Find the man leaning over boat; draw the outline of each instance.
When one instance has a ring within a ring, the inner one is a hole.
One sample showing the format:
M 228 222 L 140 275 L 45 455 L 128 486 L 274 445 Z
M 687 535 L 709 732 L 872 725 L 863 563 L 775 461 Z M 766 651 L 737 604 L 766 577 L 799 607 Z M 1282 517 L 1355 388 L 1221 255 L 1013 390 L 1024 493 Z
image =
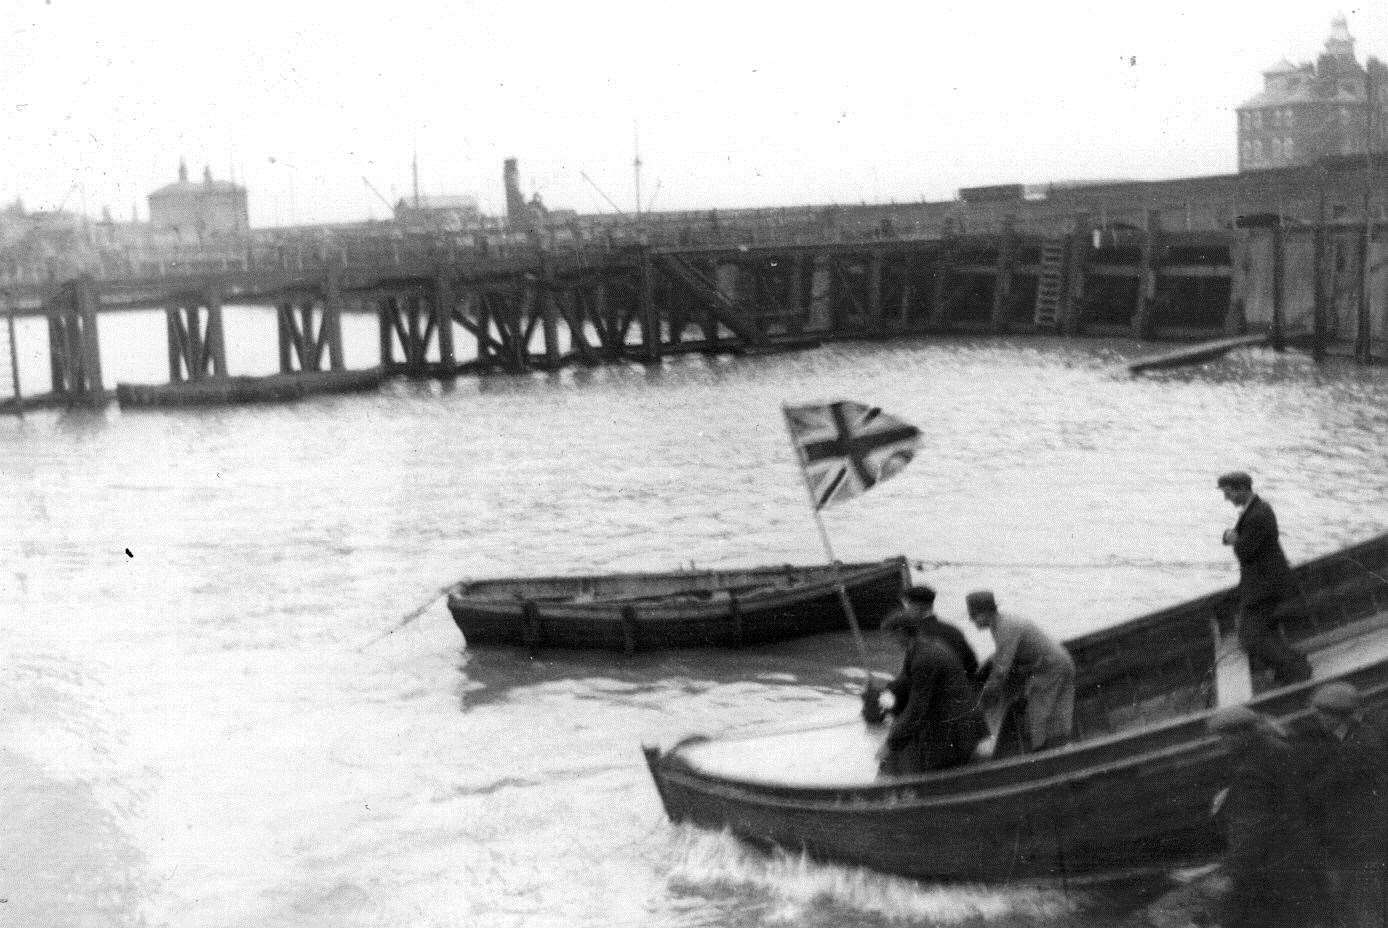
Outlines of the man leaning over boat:
M 1061 746 L 1071 741 L 1075 692 L 1075 664 L 1065 647 L 1048 636 L 1032 621 L 999 612 L 994 595 L 990 590 L 970 592 L 965 599 L 970 620 L 979 628 L 990 630 L 995 643 L 992 667 L 983 683 L 980 701 L 985 711 L 997 706 L 1005 706 L 1020 696 L 1026 698 L 1026 727 L 1030 750 L 1035 751 Z
M 906 775 L 964 765 L 988 733 L 987 724 L 977 706 L 974 688 L 954 651 L 937 637 L 921 635 L 924 618 L 920 609 L 902 608 L 887 616 L 881 627 L 905 653 L 901 672 L 885 689 L 892 694 L 891 714 L 893 719 L 881 754 L 879 772 L 883 775 Z M 864 694 L 863 716 L 871 724 L 881 723 L 887 714 L 881 706 L 882 691 L 870 683 Z

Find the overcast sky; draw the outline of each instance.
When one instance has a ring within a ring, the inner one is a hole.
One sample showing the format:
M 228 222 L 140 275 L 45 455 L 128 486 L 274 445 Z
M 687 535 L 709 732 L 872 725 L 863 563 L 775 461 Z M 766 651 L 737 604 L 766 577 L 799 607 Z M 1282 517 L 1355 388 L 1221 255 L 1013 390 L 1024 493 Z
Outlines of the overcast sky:
M 1225 172 L 1236 168 L 1234 107 L 1261 88 L 1260 72 L 1279 59 L 1309 60 L 1320 50 L 1336 12 L 1345 13 L 1359 53 L 1388 58 L 1388 2 L 1350 6 L 1316 0 L 1145 4 L 1070 2 L 722 2 L 397 2 L 364 4 L 250 0 L 227 4 L 38 0 L 6 0 L 0 10 L 3 165 L 0 196 L 32 208 L 111 209 L 116 218 L 146 217 L 145 194 L 174 178 L 182 155 L 196 178 L 205 166 L 248 185 L 253 226 L 386 217 L 386 208 L 361 180 L 365 176 L 390 201 L 411 191 L 411 152 L 417 148 L 423 193 L 476 193 L 487 212 L 502 211 L 501 160 L 518 157 L 525 191 L 539 190 L 548 206 L 610 211 L 598 188 L 625 210 L 633 204 L 634 127 L 639 126 L 644 198 L 657 209 L 950 198 L 960 185 L 1084 178 L 1159 177 Z

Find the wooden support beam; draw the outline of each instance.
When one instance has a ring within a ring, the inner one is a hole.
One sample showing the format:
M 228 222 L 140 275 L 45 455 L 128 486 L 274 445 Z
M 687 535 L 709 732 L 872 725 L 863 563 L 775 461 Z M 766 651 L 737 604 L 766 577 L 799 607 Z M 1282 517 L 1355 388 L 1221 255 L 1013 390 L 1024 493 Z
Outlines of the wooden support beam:
M 1314 297 L 1313 310 L 1312 355 L 1315 361 L 1324 361 L 1327 330 L 1328 293 L 1327 270 L 1334 263 L 1327 260 L 1328 231 L 1326 224 L 1326 191 L 1323 178 L 1318 189 L 1318 209 L 1313 235 L 1313 289 Z
M 446 274 L 437 273 L 434 278 L 431 304 L 433 308 L 433 321 L 439 348 L 439 365 L 442 375 L 452 377 L 456 372 L 455 346 L 452 322 L 454 317 L 453 310 L 456 299 L 451 283 Z
M 343 308 L 343 300 L 341 282 L 341 264 L 335 261 L 329 264 L 322 287 L 323 307 L 322 326 L 329 359 L 329 367 L 333 370 L 344 370 L 345 365 L 341 319 Z
M 535 285 L 535 300 L 538 305 L 535 310 L 542 317 L 545 358 L 546 367 L 552 371 L 560 366 L 562 355 L 562 348 L 559 337 L 559 327 L 560 315 L 552 272 L 541 251 L 539 268 Z
M 44 299 L 49 332 L 49 349 L 51 385 L 51 393 L 60 394 L 66 391 L 67 376 L 66 321 L 62 303 L 64 296 L 61 290 L 55 288 Z
M 1233 241 L 1230 245 L 1231 275 L 1227 307 L 1223 326 L 1225 333 L 1232 336 L 1246 334 L 1247 330 L 1246 304 L 1247 280 L 1250 269 L 1250 254 L 1251 244 L 1248 230 L 1237 230 Z
M 1271 345 L 1274 351 L 1279 352 L 1285 351 L 1285 309 L 1284 305 L 1285 249 L 1283 227 L 1280 219 L 1272 229 L 1272 294 Z
M 575 289 L 563 294 L 556 295 L 561 299 L 560 309 L 570 331 L 570 343 L 582 359 L 585 364 L 593 364 L 597 362 L 586 332 L 586 310 L 580 290 Z
M 1150 339 L 1155 333 L 1157 285 L 1163 254 L 1161 238 L 1160 212 L 1149 209 L 1146 213 L 1146 228 L 1142 240 L 1138 282 L 1131 327 L 1133 337 L 1139 339 Z
M 77 320 L 81 330 L 83 384 L 82 391 L 87 401 L 93 405 L 100 405 L 105 398 L 97 323 L 97 315 L 100 299 L 93 278 L 85 275 L 76 282 L 75 300 Z
M 805 312 L 804 308 L 806 288 L 805 283 L 805 259 L 802 253 L 797 252 L 791 264 L 790 277 L 788 284 L 785 308 L 787 322 L 786 329 L 793 337 L 803 334 Z
M 990 332 L 1003 333 L 1009 330 L 1014 278 L 1014 268 L 1018 246 L 1018 238 L 1015 228 L 1015 220 L 1010 216 L 1005 219 L 1001 236 L 999 237 L 993 298 L 989 321 Z
M 659 362 L 662 352 L 659 315 L 655 303 L 655 281 L 650 250 L 644 246 L 641 251 L 639 270 L 639 307 L 642 338 L 642 359 L 648 363 Z
M 392 373 L 396 367 L 394 356 L 394 333 L 398 326 L 397 319 L 397 297 L 392 294 L 381 296 L 377 301 L 379 337 L 380 364 L 384 373 Z
M 704 333 L 704 341 L 709 350 L 718 350 L 720 343 L 719 321 L 717 315 L 711 306 L 705 305 L 700 327 Z M 706 270 L 708 278 L 717 286 L 720 291 L 724 291 L 721 282 L 722 265 L 715 258 L 710 261 Z M 731 294 L 724 292 L 724 296 L 731 297 Z
M 212 377 L 225 378 L 228 374 L 223 306 L 223 297 L 220 289 L 213 287 L 204 292 L 203 298 L 207 311 L 207 335 L 205 348 L 210 356 L 211 371 Z
M 405 297 L 405 314 L 407 326 L 407 336 L 403 333 L 408 369 L 408 373 L 417 375 L 422 372 L 427 344 L 427 334 L 422 328 L 423 321 L 422 317 L 423 311 L 422 299 L 418 293 L 411 293 Z
M 952 266 L 954 255 L 952 247 L 947 245 L 939 251 L 935 268 L 928 325 L 934 330 L 943 330 L 949 328 L 954 301 L 950 297 L 953 270 Z
M 866 269 L 867 287 L 866 328 L 872 335 L 881 333 L 883 326 L 882 289 L 882 279 L 884 268 L 883 254 L 880 249 L 875 249 L 869 258 Z
M 279 367 L 280 373 L 289 373 L 294 370 L 293 363 L 294 351 L 297 334 L 293 312 L 293 304 L 287 301 L 278 303 L 276 307 L 277 335 Z
M 478 291 L 475 295 L 475 303 L 478 308 L 478 317 L 475 327 L 470 327 L 460 316 L 459 321 L 472 331 L 477 343 L 476 354 L 477 363 L 486 370 L 494 364 L 500 345 L 491 335 L 492 321 L 492 310 L 486 291 Z
M 529 354 L 528 347 L 531 330 L 524 325 L 523 312 L 523 300 L 518 297 L 507 296 L 503 299 L 505 324 L 503 329 L 508 350 L 507 369 L 513 372 L 521 372 L 528 367 Z
M 594 287 L 592 293 L 592 305 L 590 318 L 597 332 L 601 346 L 606 354 L 613 356 L 621 355 L 621 346 L 617 337 L 617 324 L 611 315 L 611 305 L 608 299 L 607 282 L 601 279 Z
M 1067 243 L 1066 278 L 1060 310 L 1060 330 L 1066 335 L 1074 336 L 1083 332 L 1085 321 L 1086 288 L 1093 242 L 1093 227 L 1090 213 L 1080 212 L 1075 215 L 1072 230 Z
M 15 314 L 12 310 L 6 313 L 6 321 L 12 385 L 12 398 L 13 408 L 16 414 L 22 417 L 24 413 L 24 405 L 16 340 Z

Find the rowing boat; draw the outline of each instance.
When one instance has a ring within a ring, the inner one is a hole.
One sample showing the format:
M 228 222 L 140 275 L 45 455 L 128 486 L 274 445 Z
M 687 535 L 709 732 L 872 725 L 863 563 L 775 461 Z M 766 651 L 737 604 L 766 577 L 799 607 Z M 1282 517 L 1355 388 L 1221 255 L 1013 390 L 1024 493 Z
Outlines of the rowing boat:
M 1220 849 L 1209 806 L 1221 785 L 1223 748 L 1206 730 L 1206 718 L 1221 705 L 1243 703 L 1296 729 L 1308 722 L 1310 693 L 1331 678 L 1356 684 L 1373 710 L 1388 708 L 1388 539 L 1386 535 L 1300 565 L 1295 572 L 1304 596 L 1282 625 L 1289 642 L 1308 655 L 1316 675 L 1311 682 L 1277 689 L 1265 670 L 1249 675 L 1246 655 L 1232 646 L 1235 591 L 1224 590 L 1066 642 L 1077 663 L 1076 741 L 1068 746 L 1026 755 L 985 759 L 952 770 L 902 777 L 874 778 L 872 752 L 880 737 L 857 720 L 766 734 L 687 738 L 667 750 L 645 745 L 647 763 L 669 818 L 707 828 L 725 829 L 748 842 L 898 875 L 935 881 L 999 882 L 1107 879 L 1205 862 Z
M 841 582 L 861 627 L 876 628 L 887 613 L 898 605 L 911 579 L 906 559 L 900 556 L 874 562 L 833 565 L 760 567 L 741 569 L 495 579 L 458 583 L 448 591 L 448 606 L 469 647 L 488 645 L 640 651 L 674 648 L 749 646 L 823 632 L 848 630 L 838 588 Z

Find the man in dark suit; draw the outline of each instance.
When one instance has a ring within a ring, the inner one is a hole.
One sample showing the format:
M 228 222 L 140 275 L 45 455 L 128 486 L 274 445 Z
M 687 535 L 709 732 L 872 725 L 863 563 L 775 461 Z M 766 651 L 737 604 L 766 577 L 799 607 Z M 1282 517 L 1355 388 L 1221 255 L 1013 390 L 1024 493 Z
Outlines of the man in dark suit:
M 1226 849 L 1222 863 L 1231 884 L 1220 925 L 1230 928 L 1319 928 L 1334 923 L 1320 878 L 1319 860 L 1298 772 L 1296 754 L 1274 722 L 1241 705 L 1221 708 L 1209 716 L 1206 727 L 1221 740 L 1226 787 L 1215 800 L 1215 818 L 1224 834 Z
M 977 706 L 975 692 L 954 652 L 937 638 L 920 636 L 921 616 L 916 610 L 900 609 L 888 616 L 882 627 L 905 653 L 901 672 L 886 688 L 894 697 L 889 711 L 893 718 L 880 759 L 880 772 L 884 775 L 906 775 L 961 765 L 969 760 L 980 741 L 988 734 L 987 724 Z M 883 692 L 871 683 L 863 694 L 863 716 L 869 724 L 881 723 L 885 714 L 879 701 Z
M 1388 891 L 1388 745 L 1384 742 L 1379 721 L 1366 719 L 1359 690 L 1346 682 L 1332 682 L 1319 687 L 1310 699 L 1314 723 L 1293 742 L 1303 768 L 1308 798 L 1309 825 L 1321 851 L 1317 861 L 1322 864 L 1339 928 L 1383 928 Z
M 1227 499 L 1240 513 L 1234 528 L 1224 531 L 1223 542 L 1232 546 L 1240 566 L 1238 633 L 1240 643 L 1250 657 L 1268 664 L 1278 685 L 1286 685 L 1310 679 L 1312 670 L 1305 657 L 1287 645 L 1279 633 L 1278 606 L 1296 600 L 1299 594 L 1287 559 L 1280 544 L 1276 517 L 1270 505 L 1252 492 L 1252 478 L 1244 472 L 1232 472 L 1218 478 L 1217 485 Z
M 919 611 L 921 620 L 918 634 L 923 637 L 930 637 L 938 639 L 953 651 L 970 680 L 978 680 L 979 662 L 975 653 L 964 634 L 960 629 L 939 619 L 932 608 L 937 594 L 928 584 L 909 587 L 904 594 L 905 607 Z

